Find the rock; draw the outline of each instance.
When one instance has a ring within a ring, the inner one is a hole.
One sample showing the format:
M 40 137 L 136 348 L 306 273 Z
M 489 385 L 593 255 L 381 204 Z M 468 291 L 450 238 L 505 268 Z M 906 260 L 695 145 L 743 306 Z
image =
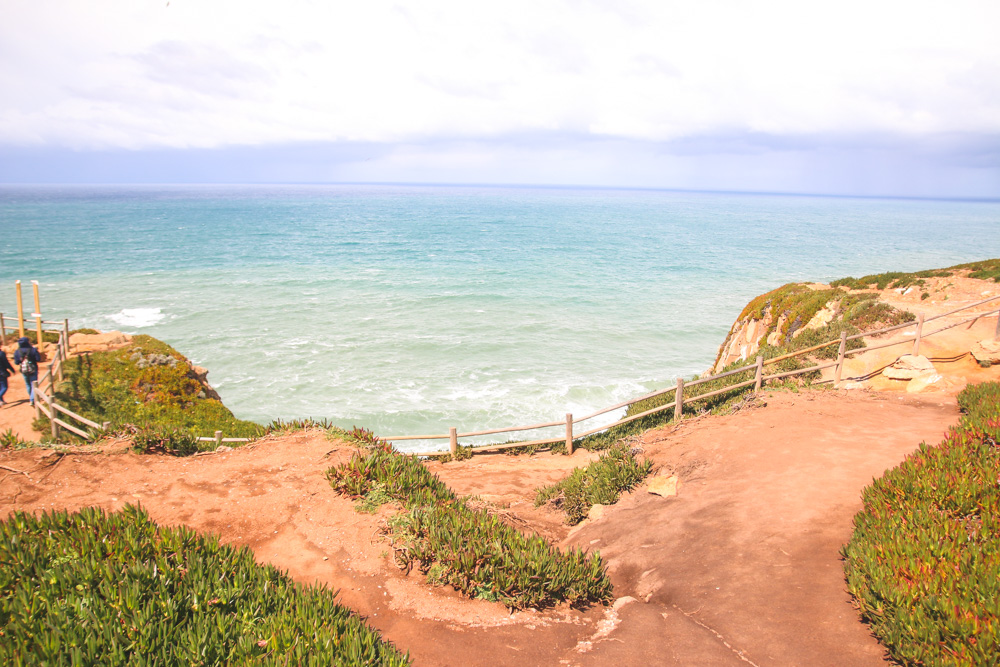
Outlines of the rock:
M 218 452 L 229 452 L 233 450 L 233 448 L 229 446 L 225 445 L 220 445 L 213 451 Z
M 938 383 L 943 379 L 942 376 L 936 373 L 932 373 L 919 376 L 911 380 L 907 385 L 907 393 L 917 393 L 922 391 L 931 385 Z M 938 387 L 934 387 L 936 390 Z
M 983 340 L 977 342 L 972 345 L 971 350 L 972 355 L 979 363 L 1000 364 L 1000 340 Z
M 70 348 L 72 353 L 81 353 L 107 351 L 117 349 L 125 346 L 130 342 L 131 337 L 118 331 L 105 332 L 107 333 L 89 334 L 75 333 L 70 335 Z
M 650 480 L 647 487 L 647 492 L 665 497 L 677 496 L 679 478 L 675 475 L 668 476 L 664 475 L 658 475 Z
M 798 330 L 793 334 L 793 338 L 799 336 L 803 331 L 821 328 L 829 324 L 835 317 L 838 311 L 834 308 L 830 308 L 829 304 L 818 311 L 805 326 Z
M 910 380 L 923 375 L 935 374 L 935 369 L 932 363 L 924 356 L 903 355 L 887 368 L 883 370 L 883 376 L 895 380 Z
M 849 381 L 843 383 L 839 385 L 838 389 L 849 390 L 856 390 L 865 389 L 866 387 L 865 383 L 860 381 Z
M 612 605 L 612 609 L 615 611 L 618 611 L 625 606 L 630 603 L 637 602 L 636 598 L 629 596 L 625 596 L 620 598 L 616 599 Z
M 600 504 L 595 504 L 590 508 L 587 519 L 592 520 L 597 520 L 603 517 L 605 510 L 605 506 Z

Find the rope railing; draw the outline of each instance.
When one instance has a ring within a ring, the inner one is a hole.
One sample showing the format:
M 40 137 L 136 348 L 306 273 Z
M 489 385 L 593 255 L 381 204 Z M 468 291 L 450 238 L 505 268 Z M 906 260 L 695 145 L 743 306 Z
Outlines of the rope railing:
M 676 386 L 653 391 L 636 398 L 603 408 L 579 418 L 567 412 L 565 420 L 458 433 L 457 427 L 452 427 L 447 434 L 403 435 L 385 437 L 388 442 L 449 439 L 449 450 L 417 453 L 427 457 L 453 455 L 457 453 L 458 439 L 566 426 L 566 436 L 472 446 L 474 452 L 565 443 L 568 453 L 573 453 L 574 440 L 602 432 L 671 408 L 675 409 L 675 419 L 681 420 L 684 405 L 753 385 L 758 392 L 764 382 L 835 368 L 834 385 L 839 384 L 846 359 L 853 355 L 899 345 L 912 344 L 912 354 L 918 354 L 921 340 L 958 326 L 996 315 L 998 319 L 994 336 L 1000 340 L 1000 309 L 988 310 L 928 332 L 922 331 L 925 324 L 1000 299 L 998 295 L 927 318 L 921 314 L 916 321 L 849 336 L 844 331 L 840 338 L 768 359 L 758 356 L 755 365 L 750 364 L 717 374 L 688 381 L 678 378 Z M 58 404 L 55 395 L 55 382 L 63 380 L 63 365 L 70 355 L 68 321 L 42 321 L 39 316 L 37 320 L 39 340 L 45 335 L 43 325 L 59 325 L 55 357 L 35 384 L 35 400 L 36 418 L 44 414 L 50 419 L 53 439 L 57 438 L 62 428 L 88 440 L 93 439 L 95 434 L 56 416 L 60 413 L 95 431 L 107 430 L 109 423 L 98 424 Z M 574 426 L 600 416 L 671 392 L 675 393 L 674 401 L 574 434 Z M 764 375 L 763 368 L 787 359 L 803 356 L 839 343 L 837 361 L 779 373 Z M 898 340 L 851 350 L 845 349 L 848 341 L 864 337 L 873 337 L 915 326 L 913 340 Z M 754 371 L 754 378 L 734 383 L 706 393 L 684 398 L 685 390 L 698 385 Z M 249 442 L 251 438 L 225 438 L 219 430 L 211 437 L 197 437 L 198 442 L 233 443 Z M 0 313 L 0 338 L 5 343 L 7 331 L 19 328 L 5 326 L 3 313 Z
M 846 358 L 858 353 L 876 350 L 898 345 L 912 345 L 912 354 L 917 355 L 922 340 L 963 324 L 996 315 L 998 319 L 995 337 L 1000 339 L 1000 309 L 991 309 L 928 332 L 923 331 L 924 324 L 1000 299 L 998 295 L 931 317 L 918 316 L 918 320 L 848 336 L 844 331 L 840 338 L 768 359 L 757 356 L 756 366 L 750 364 L 717 374 L 688 381 L 679 378 L 676 386 L 654 391 L 634 399 L 603 408 L 578 419 L 567 413 L 565 422 L 559 421 L 462 433 L 453 428 L 446 434 L 387 436 L 383 439 L 389 442 L 416 440 L 449 440 L 449 450 L 421 452 L 417 456 L 431 457 L 457 454 L 459 438 L 502 433 L 511 433 L 566 425 L 566 436 L 524 441 L 469 446 L 473 452 L 501 450 L 510 448 L 565 443 L 568 454 L 573 452 L 573 441 L 626 424 L 673 407 L 676 419 L 682 419 L 683 405 L 753 385 L 758 392 L 763 382 L 835 368 L 834 385 L 840 384 Z M 612 411 L 627 407 L 675 391 L 675 401 L 575 434 L 572 427 Z M 819 364 L 795 370 L 764 375 L 763 368 L 791 358 L 800 357 L 839 343 L 837 361 Z M 866 337 L 870 338 L 914 327 L 914 338 L 892 341 L 877 345 L 850 350 L 845 349 L 848 341 Z M 755 372 L 755 379 L 742 381 L 702 394 L 685 398 L 684 389 L 748 372 Z

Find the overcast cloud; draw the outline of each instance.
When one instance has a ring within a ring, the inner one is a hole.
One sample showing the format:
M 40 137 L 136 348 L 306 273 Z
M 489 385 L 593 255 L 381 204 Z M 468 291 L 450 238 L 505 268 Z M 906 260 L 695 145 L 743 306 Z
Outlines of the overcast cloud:
M 511 1 L 492 4 L 423 0 L 419 3 L 179 0 L 0 1 L 0 182 L 153 181 L 364 181 L 533 183 L 932 196 L 1000 197 L 1000 3 L 993 1 L 812 3 L 796 1 Z

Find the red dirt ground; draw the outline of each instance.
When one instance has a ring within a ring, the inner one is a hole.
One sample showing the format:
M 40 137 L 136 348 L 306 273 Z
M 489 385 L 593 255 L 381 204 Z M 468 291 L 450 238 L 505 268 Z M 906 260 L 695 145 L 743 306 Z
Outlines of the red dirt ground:
M 225 542 L 249 545 L 260 559 L 288 570 L 299 582 L 319 581 L 340 590 L 341 599 L 413 657 L 416 665 L 740 665 L 874 665 L 882 662 L 882 649 L 858 618 L 846 592 L 838 549 L 848 539 L 863 487 L 923 441 L 936 442 L 958 415 L 952 398 L 941 395 L 898 395 L 861 392 L 765 392 L 766 405 L 723 417 L 703 417 L 644 434 L 640 446 L 662 471 L 680 475 L 679 495 L 667 499 L 636 489 L 597 519 L 570 530 L 552 509 L 531 507 L 534 487 L 557 480 L 594 455 L 477 456 L 469 461 L 427 464 L 459 493 L 479 494 L 565 544 L 600 550 L 608 563 L 619 602 L 582 612 L 566 609 L 510 613 L 500 604 L 463 599 L 452 591 L 425 585 L 418 574 L 404 576 L 393 565 L 379 527 L 389 509 L 376 516 L 357 513 L 349 501 L 334 494 L 324 477 L 325 470 L 350 454 L 350 448 L 316 431 L 269 438 L 239 450 L 185 458 L 105 452 L 57 454 L 39 449 L 0 452 L 0 517 L 14 510 L 77 509 L 91 504 L 111 509 L 140 502 L 157 522 L 217 533 Z

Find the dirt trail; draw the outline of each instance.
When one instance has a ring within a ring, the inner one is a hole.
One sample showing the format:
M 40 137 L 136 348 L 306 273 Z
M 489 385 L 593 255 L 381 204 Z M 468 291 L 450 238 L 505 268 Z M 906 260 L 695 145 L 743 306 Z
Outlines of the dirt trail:
M 958 415 L 951 397 L 822 391 L 765 394 L 766 406 L 725 417 L 701 418 L 645 434 L 641 446 L 661 469 L 681 476 L 679 496 L 665 499 L 638 489 L 596 519 L 570 531 L 553 509 L 531 507 L 534 487 L 560 478 L 593 455 L 480 456 L 468 461 L 429 465 L 456 490 L 499 502 L 530 525 L 565 543 L 599 550 L 607 560 L 619 601 L 615 607 L 511 613 L 496 603 L 465 600 L 452 591 L 425 586 L 419 575 L 403 576 L 390 562 L 389 547 L 378 531 L 383 517 L 357 513 L 350 502 L 335 495 L 324 478 L 324 471 L 352 451 L 314 431 L 267 439 L 247 448 L 185 459 L 127 453 L 73 453 L 63 456 L 37 449 L 0 452 L 0 464 L 28 474 L 0 470 L 0 516 L 14 510 L 75 509 L 92 504 L 110 509 L 139 501 L 156 521 L 219 534 L 225 542 L 250 546 L 261 561 L 275 563 L 301 582 L 322 582 L 341 591 L 341 599 L 424 665 L 649 665 L 880 665 L 882 650 L 859 620 L 846 595 L 838 549 L 848 539 L 861 488 L 924 440 L 935 442 Z

